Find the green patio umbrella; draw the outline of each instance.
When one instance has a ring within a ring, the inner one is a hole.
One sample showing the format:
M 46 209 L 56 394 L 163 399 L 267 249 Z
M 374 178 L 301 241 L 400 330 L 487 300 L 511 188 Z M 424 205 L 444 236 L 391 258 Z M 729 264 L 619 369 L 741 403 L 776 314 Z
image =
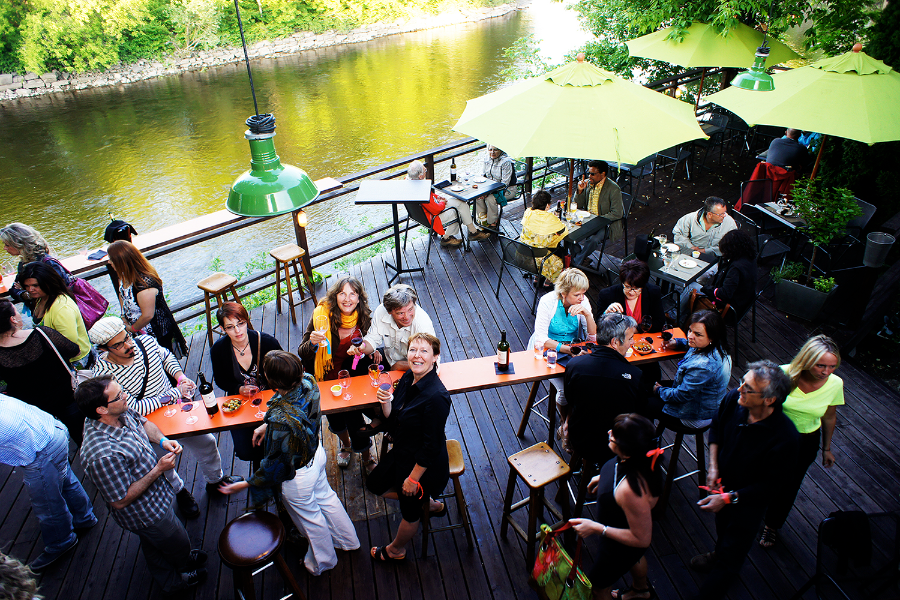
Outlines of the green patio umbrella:
M 723 36 L 708 24 L 696 22 L 686 29 L 684 40 L 668 39 L 674 28 L 668 27 L 626 42 L 629 52 L 633 56 L 665 61 L 677 65 L 690 68 L 709 67 L 723 67 L 746 68 L 753 63 L 756 50 L 762 41 L 764 34 L 742 23 Z M 772 65 L 799 58 L 799 55 L 782 43 L 768 36 L 767 43 L 771 49 L 766 63 Z
M 860 51 L 858 43 L 852 51 L 835 57 L 825 58 L 810 65 L 773 75 L 775 89 L 763 94 L 731 87 L 711 95 L 707 99 L 735 113 L 751 125 L 761 124 L 793 128 L 846 138 L 869 144 L 900 140 L 900 74 L 884 63 Z M 818 150 L 820 156 L 825 139 Z M 818 168 L 818 159 L 812 175 Z
M 603 159 L 616 162 L 635 163 L 660 150 L 688 141 L 707 137 L 697 123 L 690 105 L 626 80 L 583 61 L 582 54 L 577 60 L 536 78 L 528 79 L 487 95 L 467 101 L 466 109 L 453 129 L 495 145 L 514 157 L 550 156 Z

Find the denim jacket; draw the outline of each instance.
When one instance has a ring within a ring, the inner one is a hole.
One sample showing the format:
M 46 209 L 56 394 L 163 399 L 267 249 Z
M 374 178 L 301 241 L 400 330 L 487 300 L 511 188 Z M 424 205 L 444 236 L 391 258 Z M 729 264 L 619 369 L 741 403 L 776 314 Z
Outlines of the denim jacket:
M 715 415 L 727 389 L 727 385 L 730 378 L 732 361 L 730 356 L 724 356 L 716 351 L 704 354 L 698 353 L 696 349 L 690 348 L 679 364 L 672 387 L 663 387 L 659 389 L 659 394 L 664 403 L 663 412 L 676 418 L 694 420 L 712 419 Z M 685 343 L 684 339 L 679 339 L 679 343 Z

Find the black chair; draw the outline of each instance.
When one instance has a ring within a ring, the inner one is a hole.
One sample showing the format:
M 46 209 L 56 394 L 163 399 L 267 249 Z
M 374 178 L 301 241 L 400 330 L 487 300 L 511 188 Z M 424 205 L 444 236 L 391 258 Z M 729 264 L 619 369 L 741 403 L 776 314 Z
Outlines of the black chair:
M 900 514 L 893 512 L 867 514 L 860 511 L 836 511 L 820 522 L 817 537 L 816 566 L 814 574 L 790 599 L 797 600 L 803 597 L 811 588 L 815 587 L 816 597 L 820 597 L 820 587 L 824 582 L 829 584 L 825 589 L 839 592 L 826 597 L 880 599 L 895 598 L 899 596 L 900 564 Z
M 499 300 L 499 292 L 504 270 L 507 265 L 524 273 L 536 276 L 536 284 L 531 313 L 535 314 L 538 293 L 545 279 L 542 273 L 543 265 L 552 253 L 553 249 L 549 248 L 536 248 L 500 234 L 499 237 L 502 263 L 495 295 Z
M 742 211 L 744 206 L 755 204 L 763 205 L 773 201 L 774 190 L 774 182 L 770 179 L 757 179 L 742 182 L 740 199 L 735 204 L 736 210 Z
M 690 149 L 690 144 L 675 146 L 659 152 L 655 156 L 656 170 L 662 170 L 666 168 L 671 164 L 674 165 L 671 177 L 667 187 L 671 187 L 680 164 L 684 164 L 687 179 L 690 180 L 690 170 L 689 161 L 692 157 L 692 153 Z
M 722 129 L 715 132 L 707 139 L 694 140 L 694 145 L 705 150 L 701 161 L 700 168 L 704 168 L 706 159 L 710 149 L 719 146 L 719 164 L 721 167 L 724 150 L 724 142 L 727 125 L 729 120 L 727 116 L 722 114 L 708 113 L 703 117 L 705 122 Z
M 857 239 L 861 238 L 863 232 L 876 211 L 876 207 L 868 202 L 863 201 L 858 198 L 854 198 L 862 211 L 862 214 L 848 222 L 846 226 L 846 231 L 847 235 L 852 235 Z
M 430 257 L 430 251 L 433 239 L 437 234 L 434 229 L 434 224 L 435 216 L 426 212 L 420 203 L 416 202 L 405 202 L 404 204 L 407 214 L 407 227 L 404 236 L 403 246 L 405 251 L 409 228 L 409 220 L 411 219 L 423 227 L 428 231 L 429 240 L 426 255 L 426 266 Z M 455 215 L 454 219 L 445 222 L 442 217 L 441 221 L 444 226 L 454 223 L 461 223 L 458 212 L 455 207 L 448 207 L 441 213 L 445 215 L 451 211 Z M 461 231 L 464 249 L 469 249 L 467 240 L 465 236 Z
M 730 118 L 726 127 L 726 137 L 725 142 L 732 146 L 735 141 L 739 141 L 741 145 L 740 155 L 742 156 L 749 151 L 750 129 L 748 125 L 743 119 L 731 112 L 722 110 Z
M 762 211 L 754 206 L 748 204 L 743 212 L 733 212 L 732 215 L 740 229 L 745 231 L 756 241 L 757 255 L 757 263 L 761 263 L 780 256 L 782 258 L 780 266 L 783 266 L 791 249 L 787 244 L 769 234 L 755 221 L 751 215 L 761 215 Z
M 643 159 L 634 165 L 622 164 L 619 170 L 619 175 L 617 182 L 623 190 L 627 184 L 629 192 L 635 200 L 643 205 L 648 206 L 649 202 L 644 201 L 640 199 L 640 187 L 645 177 L 652 176 L 652 192 L 651 197 L 655 195 L 655 159 L 656 155 L 652 155 Z M 637 180 L 637 187 L 634 186 L 634 180 Z M 626 183 L 620 183 L 623 179 Z

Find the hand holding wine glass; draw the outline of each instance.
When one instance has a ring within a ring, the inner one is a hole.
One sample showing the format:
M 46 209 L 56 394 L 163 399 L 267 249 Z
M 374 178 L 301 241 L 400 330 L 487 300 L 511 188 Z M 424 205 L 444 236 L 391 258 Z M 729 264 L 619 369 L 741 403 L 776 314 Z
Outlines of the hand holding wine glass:
M 326 334 L 328 330 L 328 317 L 325 315 L 317 315 L 314 320 L 314 327 L 316 331 L 321 337 L 321 341 L 317 342 L 317 345 L 321 346 L 323 341 L 328 349 L 329 343 Z
M 351 340 L 352 349 L 355 350 L 354 354 L 355 354 L 351 369 L 351 370 L 355 371 L 357 369 L 359 361 L 363 355 L 363 352 L 361 351 L 361 347 L 363 343 L 363 338 L 359 333 L 358 329 L 354 334 L 354 336 Z

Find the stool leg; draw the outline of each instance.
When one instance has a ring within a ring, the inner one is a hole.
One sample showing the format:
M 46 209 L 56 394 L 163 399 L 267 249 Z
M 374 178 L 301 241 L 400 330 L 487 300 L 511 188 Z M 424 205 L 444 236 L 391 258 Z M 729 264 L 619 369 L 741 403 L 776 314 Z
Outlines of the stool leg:
M 235 588 L 238 589 L 245 600 L 256 600 L 255 588 L 252 576 L 252 572 L 248 569 L 241 568 L 233 570 L 233 576 L 235 579 Z
M 540 383 L 540 381 L 535 381 L 532 386 L 517 433 L 518 438 L 524 437 L 524 433 L 528 423 L 530 414 L 536 398 Z
M 661 516 L 665 511 L 668 499 L 672 486 L 676 470 L 678 457 L 680 452 L 683 440 L 683 433 L 676 433 L 675 440 L 672 449 L 672 453 L 667 468 L 666 478 L 661 496 L 656 507 L 657 512 Z
M 318 304 L 315 291 L 315 287 L 314 282 L 311 275 L 308 270 L 304 261 L 300 260 L 301 269 L 307 282 L 310 294 L 313 300 L 314 304 Z
M 276 309 L 278 315 L 282 313 L 281 303 L 282 299 L 281 288 L 281 269 L 282 263 L 276 259 L 276 267 L 275 271 L 276 279 Z
M 527 546 L 526 561 L 526 569 L 530 571 L 533 567 L 535 559 L 535 533 L 537 525 L 538 510 L 541 510 L 544 502 L 543 497 L 543 488 L 530 489 L 530 495 L 528 519 L 528 526 L 526 530 L 528 537 L 526 541 Z
M 584 505 L 588 484 L 591 478 L 593 478 L 594 474 L 593 464 L 586 459 L 582 459 L 581 473 L 575 507 L 574 514 L 574 518 L 580 518 L 583 512 Z
M 510 472 L 507 489 L 504 502 L 501 527 L 501 537 L 506 538 L 509 524 L 509 520 L 511 513 L 511 509 L 516 480 L 516 471 L 510 464 Z
M 556 428 L 557 407 L 556 405 L 557 391 L 555 385 L 549 384 L 549 392 L 547 413 L 549 432 L 547 441 L 547 445 L 553 448 Z
M 212 328 L 211 313 L 210 296 L 208 292 L 204 291 L 204 299 L 206 311 L 206 315 L 208 338 L 209 347 L 211 348 L 213 344 L 213 333 Z
M 704 439 L 704 434 L 701 432 L 695 435 L 696 441 L 696 452 L 698 467 L 698 485 L 706 485 L 706 465 Z M 704 490 L 699 490 L 700 499 L 702 500 L 706 494 Z
M 298 259 L 292 262 L 292 266 L 296 283 L 297 291 L 298 289 L 301 299 L 301 301 L 305 300 L 305 295 L 298 268 L 298 263 L 302 263 L 302 260 Z
M 233 286 L 229 286 L 229 291 L 231 292 L 232 296 L 234 302 L 236 302 L 240 303 L 240 298 L 237 292 L 235 285 L 231 285 Z M 227 301 L 227 294 L 223 294 L 223 298 Z
M 473 532 L 468 509 L 462 490 L 459 476 L 453 476 L 454 492 L 461 521 L 464 527 L 468 545 L 471 549 L 473 545 Z
M 422 529 L 422 552 L 421 557 L 426 559 L 429 540 L 429 536 L 431 532 L 430 521 L 430 500 L 426 498 L 426 500 L 423 504 L 421 521 Z
M 287 300 L 292 319 L 293 324 L 296 325 L 296 316 L 294 307 L 293 292 L 290 279 L 289 267 L 289 263 L 284 263 L 285 281 L 288 297 L 287 295 Z M 279 305 L 280 303 L 280 297 L 279 299 Z
M 276 566 L 281 573 L 295 597 L 301 600 L 306 600 L 306 597 L 300 588 L 294 576 L 291 572 L 280 552 L 275 555 L 274 560 Z

